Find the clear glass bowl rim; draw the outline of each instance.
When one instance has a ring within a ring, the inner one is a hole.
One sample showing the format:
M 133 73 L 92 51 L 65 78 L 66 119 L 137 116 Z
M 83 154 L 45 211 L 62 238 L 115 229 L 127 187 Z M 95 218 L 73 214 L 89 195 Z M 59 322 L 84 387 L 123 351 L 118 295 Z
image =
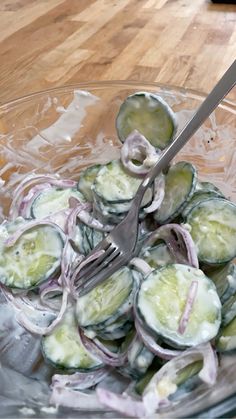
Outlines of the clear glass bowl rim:
M 0 111 L 5 111 L 9 108 L 14 107 L 40 97 L 46 94 L 65 93 L 72 91 L 76 89 L 80 89 L 85 90 L 85 89 L 100 90 L 115 88 L 144 88 L 153 89 L 157 88 L 165 91 L 176 92 L 177 94 L 186 95 L 191 99 L 195 99 L 202 102 L 208 93 L 189 88 L 155 82 L 142 81 L 124 80 L 109 80 L 107 81 L 95 81 L 81 82 L 49 88 L 27 94 L 10 100 L 6 102 L 0 103 Z M 221 103 L 219 107 L 223 108 L 228 111 L 236 114 L 236 101 L 226 98 Z

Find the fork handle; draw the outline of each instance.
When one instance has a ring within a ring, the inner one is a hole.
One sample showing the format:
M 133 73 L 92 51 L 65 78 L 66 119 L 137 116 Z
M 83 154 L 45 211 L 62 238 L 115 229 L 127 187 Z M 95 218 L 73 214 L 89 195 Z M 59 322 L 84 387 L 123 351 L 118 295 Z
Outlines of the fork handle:
M 157 163 L 148 173 L 139 187 L 134 199 L 132 207 L 138 211 L 142 201 L 143 196 L 148 187 L 150 186 L 155 178 L 162 170 L 166 168 L 169 163 L 182 148 L 213 111 L 227 94 L 236 84 L 236 60 L 235 60 L 209 94 L 200 106 L 189 122 L 185 126 L 179 134 L 174 140 L 162 153 Z

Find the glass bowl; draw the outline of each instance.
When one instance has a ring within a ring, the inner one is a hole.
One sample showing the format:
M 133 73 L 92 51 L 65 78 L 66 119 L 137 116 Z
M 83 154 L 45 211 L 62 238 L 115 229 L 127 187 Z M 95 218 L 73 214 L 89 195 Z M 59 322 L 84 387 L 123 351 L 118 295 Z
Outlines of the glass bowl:
M 115 121 L 118 110 L 122 102 L 128 95 L 138 91 L 148 91 L 158 93 L 172 108 L 176 114 L 179 130 L 187 122 L 203 100 L 205 95 L 194 91 L 151 83 L 113 82 L 92 82 L 52 89 L 20 98 L 0 106 L 0 176 L 3 182 L 0 191 L 1 212 L 0 216 L 2 220 L 7 216 L 9 204 L 13 196 L 16 185 L 28 174 L 56 173 L 65 178 L 78 179 L 81 169 L 95 163 L 105 163 L 118 157 L 121 144 L 117 137 Z M 0 344 L 0 360 L 2 368 L 0 370 L 0 417 L 24 417 L 28 416 L 47 417 L 119 417 L 111 412 L 81 412 L 62 409 L 56 410 L 47 406 L 48 394 L 47 374 L 38 359 L 37 351 L 38 340 L 25 332 L 19 337 L 13 329 L 9 336 L 7 349 Z M 236 202 L 236 154 L 235 150 L 236 132 L 236 104 L 225 100 L 215 111 L 177 156 L 175 160 L 188 160 L 196 166 L 201 180 L 213 181 L 223 192 L 225 196 Z M 234 354 L 222 355 L 217 384 L 210 388 L 202 386 L 192 393 L 183 401 L 173 406 L 172 410 L 164 409 L 160 412 L 160 417 L 191 417 L 195 416 L 218 417 L 226 414 L 230 415 L 236 405 L 236 375 Z M 22 362 L 18 362 L 15 356 L 16 351 L 20 352 Z M 4 332 L 4 327 L 0 324 L 0 343 Z

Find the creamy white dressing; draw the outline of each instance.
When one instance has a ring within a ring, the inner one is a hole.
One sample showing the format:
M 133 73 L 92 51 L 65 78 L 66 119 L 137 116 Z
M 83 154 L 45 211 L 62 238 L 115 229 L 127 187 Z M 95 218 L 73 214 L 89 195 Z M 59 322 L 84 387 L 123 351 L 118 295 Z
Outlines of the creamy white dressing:
M 223 349 L 225 350 L 231 350 L 236 348 L 236 335 L 234 336 L 221 336 L 219 340 L 220 345 L 225 348 Z
M 18 409 L 19 413 L 23 415 L 24 416 L 29 416 L 36 415 L 36 412 L 31 408 L 23 407 Z
M 52 125 L 45 129 L 26 143 L 25 147 L 27 151 L 34 154 L 40 152 L 40 148 L 49 144 L 58 145 L 70 142 L 74 135 L 80 130 L 83 121 L 87 114 L 87 108 L 90 106 L 95 104 L 99 99 L 97 96 L 93 95 L 88 92 L 79 90 L 74 90 L 74 97 L 70 104 L 64 109 L 57 107 L 58 111 L 61 115 Z
M 158 394 L 160 399 L 166 398 L 172 394 L 173 394 L 176 392 L 177 388 L 176 384 L 172 381 L 170 377 L 166 376 L 167 377 L 164 377 L 158 382 L 156 386 L 156 390 Z

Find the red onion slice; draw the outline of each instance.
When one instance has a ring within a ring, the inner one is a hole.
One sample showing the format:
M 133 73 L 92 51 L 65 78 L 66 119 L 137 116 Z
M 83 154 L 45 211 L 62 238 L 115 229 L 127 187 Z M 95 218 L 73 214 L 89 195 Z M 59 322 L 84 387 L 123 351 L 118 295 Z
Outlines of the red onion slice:
M 42 312 L 46 312 L 46 311 L 54 315 L 54 311 L 46 309 L 44 305 L 40 304 L 40 302 L 36 295 L 32 294 L 31 296 L 27 296 L 25 291 L 15 294 L 13 294 L 12 290 L 11 290 L 4 285 L 0 283 L 0 288 L 5 298 L 12 306 L 12 307 L 18 311 L 23 312 L 27 312 L 32 311 L 33 313 Z
M 169 360 L 175 358 L 175 357 L 180 355 L 183 351 L 168 349 L 161 347 L 149 333 L 145 330 L 137 319 L 136 319 L 135 323 L 135 327 L 138 334 L 140 338 L 146 347 L 153 353 L 160 358 L 165 360 Z
M 107 368 L 102 368 L 97 370 L 85 373 L 77 372 L 74 373 L 69 375 L 59 374 L 54 374 L 52 377 L 52 381 L 51 388 L 58 387 L 69 387 L 73 389 L 79 390 L 83 390 L 92 387 L 102 381 L 109 373 L 109 369 Z
M 124 167 L 130 172 L 134 174 L 142 175 L 143 176 L 148 173 L 151 167 L 155 165 L 159 158 L 160 154 L 149 142 L 145 137 L 136 130 L 134 130 L 126 139 L 121 149 L 121 161 Z M 142 164 L 139 165 L 134 164 L 132 160 L 136 160 Z
M 143 397 L 143 401 L 147 414 L 151 416 L 157 411 L 161 404 L 168 402 L 168 396 L 174 393 L 177 388 L 175 382 L 177 373 L 187 366 L 196 361 L 203 360 L 203 367 L 198 375 L 206 384 L 211 385 L 215 384 L 217 373 L 217 360 L 214 351 L 209 343 L 197 346 L 183 351 L 181 355 L 176 357 L 165 364 L 152 378 L 144 391 Z
M 78 215 L 81 211 L 86 210 L 91 210 L 91 204 L 89 203 L 82 203 L 77 199 L 74 197 L 70 197 L 69 200 L 69 205 L 72 210 L 68 217 L 67 222 L 67 232 L 69 236 L 69 237 L 73 238 L 75 233 L 75 228 L 77 220 Z
M 143 325 L 143 322 L 139 315 L 137 308 L 137 306 L 138 290 L 135 295 L 133 309 L 135 321 L 135 327 L 138 335 L 146 347 L 153 353 L 157 356 L 162 359 L 169 360 L 174 358 L 180 355 L 184 352 L 182 351 L 181 351 L 173 349 L 167 349 L 160 346 L 155 340 L 150 333 L 148 333 Z
M 24 218 L 29 218 L 30 216 L 31 208 L 32 204 L 36 198 L 43 190 L 51 188 L 51 187 L 50 183 L 41 183 L 43 184 L 36 185 L 31 188 L 26 196 L 23 197 L 19 208 L 19 213 L 18 215 L 22 216 Z
M 21 236 L 23 234 L 29 230 L 39 226 L 50 226 L 55 228 L 62 238 L 64 242 L 65 238 L 65 235 L 61 228 L 56 224 L 50 221 L 44 220 L 33 220 L 22 224 L 17 231 L 5 240 L 4 245 L 7 247 L 15 246 L 14 245 L 16 242 Z
M 110 366 L 114 367 L 123 366 L 127 359 L 127 350 L 124 352 L 114 353 L 107 348 L 100 342 L 96 339 L 96 340 L 89 339 L 84 333 L 82 329 L 80 327 L 79 332 L 80 338 L 82 343 L 87 351 L 90 353 L 103 363 Z
M 192 281 L 188 291 L 185 307 L 179 322 L 178 332 L 183 335 L 186 329 L 191 312 L 193 308 L 194 302 L 197 295 L 198 283 L 197 281 Z
M 164 198 L 165 192 L 165 178 L 163 174 L 160 174 L 159 176 L 155 178 L 154 183 L 154 195 L 152 203 L 148 207 L 144 208 L 144 212 L 147 213 L 151 213 L 157 210 L 160 206 Z
M 108 224 L 103 224 L 95 218 L 88 212 L 84 210 L 83 210 L 78 213 L 77 218 L 86 225 L 99 231 L 104 232 L 110 232 L 114 227 L 114 225 Z
M 129 396 L 115 393 L 100 387 L 99 386 L 96 390 L 97 395 L 100 402 L 107 407 L 112 409 L 126 416 L 131 417 L 137 418 L 142 418 L 146 416 L 146 411 L 142 402 L 134 399 Z
M 100 410 L 104 411 L 104 406 L 99 400 L 95 392 L 86 393 L 81 391 L 75 390 L 69 388 L 56 386 L 57 387 L 53 387 L 52 392 L 50 399 L 50 404 L 58 406 L 62 406 L 74 409 L 89 411 L 93 411 Z
M 74 227 L 76 223 L 77 218 L 84 224 L 99 231 L 106 232 L 107 232 L 111 231 L 114 226 L 107 224 L 103 224 L 91 215 L 92 206 L 91 203 L 80 203 L 80 201 L 73 197 L 69 198 L 70 207 L 74 209 L 73 210 L 68 220 L 68 234 L 72 237 L 73 237 Z
M 61 179 L 55 176 L 49 175 L 28 175 L 24 179 L 17 187 L 14 191 L 14 197 L 13 197 L 9 212 L 9 219 L 13 220 L 20 214 L 20 210 L 24 196 L 24 191 L 28 188 L 33 186 L 36 184 L 45 183 L 63 188 L 71 188 L 76 186 L 77 182 L 72 180 L 66 179 Z
M 61 303 L 59 303 L 57 299 L 50 300 L 49 297 L 50 294 L 61 293 L 62 293 L 62 287 L 56 282 L 48 282 L 50 283 L 46 285 L 48 286 L 44 286 L 44 287 L 40 293 L 39 297 L 42 304 L 43 305 L 48 307 L 54 310 L 58 311 L 60 308 Z
M 68 292 L 72 294 L 73 285 L 71 281 L 72 272 L 72 268 L 74 263 L 76 259 L 76 254 L 73 248 L 72 248 L 70 240 L 69 241 L 68 236 L 65 241 L 64 247 L 62 252 L 61 265 L 61 273 L 60 277 L 58 281 L 60 285 L 68 290 Z M 79 259 L 82 260 L 82 257 Z
M 39 326 L 35 324 L 22 312 L 18 313 L 17 318 L 18 323 L 28 331 L 34 334 L 42 335 L 46 335 L 52 332 L 55 327 L 59 324 L 62 319 L 67 307 L 68 297 L 68 292 L 64 290 L 62 296 L 62 301 L 60 310 L 57 315 L 55 319 L 49 325 L 45 327 Z
M 132 267 L 132 265 L 145 276 L 149 275 L 153 270 L 149 264 L 142 259 L 137 257 L 134 257 L 129 263 Z
M 160 239 L 164 241 L 175 258 L 177 263 L 181 263 L 189 265 L 198 268 L 199 266 L 196 247 L 190 234 L 184 227 L 174 223 L 170 224 L 167 224 L 160 227 L 150 235 L 145 244 L 146 245 L 152 245 L 156 240 Z
M 79 277 L 78 277 L 81 270 L 84 267 L 91 262 L 95 260 L 104 253 L 104 250 L 103 249 L 96 252 L 89 256 L 89 254 L 86 258 L 86 259 L 79 263 L 74 270 L 71 279 L 71 289 L 73 290 L 73 294 L 77 299 L 79 295 L 75 293 L 77 292 L 76 291 L 80 285 L 79 281 Z

